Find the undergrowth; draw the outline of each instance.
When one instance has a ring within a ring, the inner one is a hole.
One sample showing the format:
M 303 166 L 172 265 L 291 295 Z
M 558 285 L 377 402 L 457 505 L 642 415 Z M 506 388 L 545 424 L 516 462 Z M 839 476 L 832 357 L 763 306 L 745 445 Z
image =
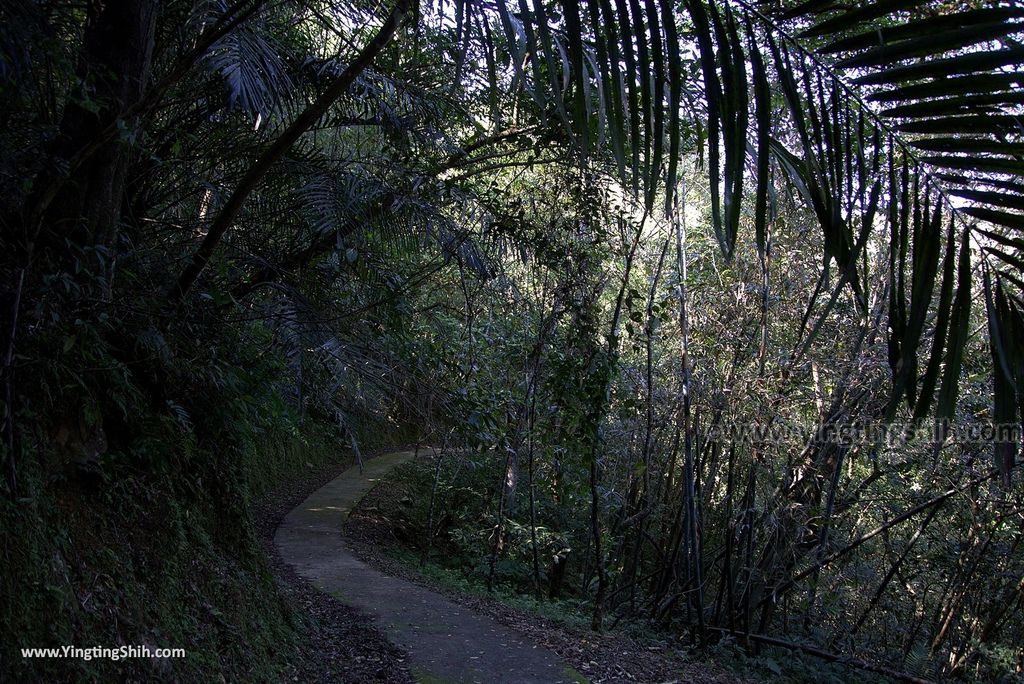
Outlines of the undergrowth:
M 5 531 L 0 574 L 1 613 L 0 641 L 5 645 L 2 670 L 13 681 L 31 679 L 107 681 L 126 678 L 170 677 L 194 681 L 216 672 L 247 681 L 273 681 L 295 651 L 300 616 L 284 603 L 252 525 L 251 500 L 279 481 L 339 457 L 326 431 L 314 427 L 300 432 L 280 432 L 230 449 L 231 455 L 195 449 L 192 457 L 245 463 L 249 476 L 219 483 L 219 496 L 206 495 L 200 474 L 171 478 L 119 471 L 94 478 L 66 477 L 45 484 L 40 472 L 22 471 L 24 487 L 36 494 L 0 504 L 0 525 Z M 21 647 L 99 646 L 114 647 L 124 644 L 185 648 L 185 659 L 105 660 L 21 659 Z M 184 446 L 172 437 L 168 449 Z
M 20 373 L 22 397 L 18 407 L 17 496 L 0 500 L 0 681 L 98 681 L 179 680 L 278 681 L 285 666 L 294 661 L 306 618 L 284 601 L 254 526 L 254 505 L 279 483 L 302 477 L 313 468 L 350 458 L 347 439 L 321 415 L 300 420 L 280 387 L 280 361 L 264 351 L 270 344 L 269 333 L 253 326 L 242 336 L 224 328 L 217 347 L 186 347 L 178 337 L 179 353 L 172 357 L 162 332 L 114 320 L 97 327 L 58 320 L 23 357 L 49 360 L 26 364 Z M 22 658 L 21 649 L 68 646 L 85 648 L 131 646 L 186 649 L 184 659 Z
M 457 526 L 474 521 L 479 527 L 488 514 L 486 499 L 477 494 L 467 499 L 467 493 L 488 491 L 478 483 L 495 479 L 498 471 L 494 464 L 470 459 L 443 469 L 437 488 L 431 549 L 424 559 L 423 540 L 427 538 L 427 523 L 436 462 L 426 459 L 402 464 L 386 475 L 383 483 L 401 494 L 386 503 L 380 515 L 389 520 L 397 543 L 380 549 L 393 560 L 449 591 L 499 602 L 511 608 L 552 621 L 580 634 L 590 629 L 588 596 L 584 593 L 554 599 L 531 590 L 531 567 L 525 550 L 511 543 L 498 561 L 492 587 L 487 586 L 489 546 L 485 537 L 472 546 L 466 544 L 471 535 Z M 737 681 L 857 683 L 889 680 L 837 663 L 830 663 L 786 649 L 754 644 L 745 645 L 734 639 L 724 639 L 697 649 L 687 638 L 636 616 L 612 620 L 615 630 L 665 655 L 711 660 L 737 675 Z M 515 528 L 515 521 L 507 521 L 508 526 Z

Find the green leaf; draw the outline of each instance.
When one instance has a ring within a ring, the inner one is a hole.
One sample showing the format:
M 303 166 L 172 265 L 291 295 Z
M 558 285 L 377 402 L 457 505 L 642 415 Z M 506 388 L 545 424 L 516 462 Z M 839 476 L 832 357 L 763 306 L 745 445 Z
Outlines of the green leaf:
M 903 122 L 894 127 L 900 132 L 934 134 L 962 133 L 975 134 L 984 134 L 988 133 L 1000 135 L 1010 134 L 1018 130 L 1020 123 L 1017 117 L 1005 115 L 999 115 L 978 114 L 971 116 L 953 116 L 927 120 Z
M 942 354 L 948 334 L 956 273 L 956 245 L 953 219 L 949 219 L 946 235 L 945 255 L 943 260 L 941 289 L 936 311 L 936 321 L 932 339 L 932 345 L 926 370 L 921 385 L 914 411 L 914 420 L 918 421 L 926 417 L 932 403 L 942 363 Z
M 1024 161 L 1009 159 L 973 156 L 969 157 L 958 157 L 939 155 L 922 157 L 922 161 L 936 166 L 973 171 L 988 171 L 1007 174 L 1024 175 Z
M 791 9 L 784 12 L 780 18 L 786 20 L 813 14 L 819 14 L 837 8 L 836 0 L 806 0 L 804 2 Z
M 669 114 L 668 128 L 669 140 L 669 163 L 666 176 L 665 209 L 666 214 L 671 212 L 677 177 L 681 143 L 680 108 L 682 97 L 682 66 L 680 50 L 676 48 L 679 44 L 673 0 L 661 0 L 662 24 L 665 31 L 667 47 L 669 74 L 669 98 L 668 102 Z
M 918 57 L 932 57 L 943 52 L 957 50 L 1011 35 L 1020 29 L 1015 25 L 1002 22 L 997 22 L 973 27 L 938 32 L 888 45 L 873 48 L 859 55 L 839 61 L 835 67 L 842 69 L 847 69 L 889 65 L 896 61 Z
M 1024 239 L 1000 234 L 995 232 L 978 228 L 978 232 L 1000 244 L 1018 250 L 1024 253 Z
M 903 355 L 902 345 L 906 335 L 906 291 L 904 278 L 908 240 L 907 227 L 909 213 L 908 192 L 908 166 L 902 165 L 899 177 L 894 156 L 890 148 L 889 161 L 889 179 L 890 197 L 888 209 L 888 217 L 890 237 L 889 254 L 889 299 L 888 316 L 889 322 L 888 359 L 891 371 L 896 379 L 892 401 L 897 402 L 903 388 L 902 382 L 903 376 L 901 371 Z
M 987 138 L 938 137 L 913 141 L 913 146 L 920 150 L 939 152 L 954 152 L 974 154 L 985 153 L 1016 155 L 1024 155 L 1024 143 L 1006 142 Z
M 768 82 L 763 57 L 755 45 L 752 25 L 748 23 L 749 49 L 754 86 L 755 104 L 755 115 L 757 126 L 757 171 L 755 195 L 755 238 L 759 255 L 763 258 L 767 252 L 767 220 L 768 208 L 767 204 L 770 168 L 771 128 L 771 91 Z
M 1024 361 L 1019 338 L 1015 340 L 1008 335 L 1008 328 L 1014 324 L 1011 319 L 1012 313 L 998 281 L 994 293 L 989 270 L 986 266 L 983 270 L 983 277 L 989 333 L 989 346 L 992 359 L 993 375 L 993 405 L 992 420 L 998 432 L 993 444 L 995 465 L 1003 476 L 1004 485 L 1009 486 L 1010 472 L 1014 464 L 1016 448 L 1016 443 L 1000 431 L 1006 427 L 1018 427 L 1018 396 L 1020 387 L 1014 372 Z
M 621 62 L 615 26 L 615 19 L 608 0 L 589 0 L 587 4 L 591 20 L 595 28 L 600 27 L 596 32 L 596 50 L 604 95 L 604 102 L 607 113 L 607 127 L 613 155 L 615 159 L 620 179 L 626 183 L 625 160 L 625 139 L 626 133 L 624 104 L 622 94 Z
M 976 74 L 954 78 L 944 78 L 900 87 L 870 95 L 867 101 L 882 102 L 918 100 L 925 98 L 945 97 L 954 95 L 1006 91 L 1012 91 L 1024 81 L 1024 74 L 1016 73 L 995 73 L 993 74 Z
M 814 200 L 811 194 L 811 190 L 808 184 L 808 173 L 806 165 L 803 161 L 791 153 L 780 143 L 773 139 L 770 143 L 772 153 L 779 162 L 779 166 L 804 200 L 808 206 L 813 206 Z
M 725 191 L 723 209 L 728 246 L 727 256 L 731 256 L 735 248 L 739 226 L 748 130 L 748 98 L 746 68 L 746 59 L 733 14 L 727 5 L 723 5 L 724 20 L 715 22 L 717 36 L 722 28 L 719 38 L 719 46 L 723 70 L 723 94 L 728 106 L 723 108 L 723 129 L 725 136 Z M 717 16 L 712 5 L 712 17 Z
M 913 9 L 923 3 L 923 0 L 881 0 L 845 12 L 820 23 L 800 34 L 801 38 L 824 36 L 848 29 L 858 23 L 882 17 L 901 10 Z
M 526 53 L 530 55 L 531 69 L 533 77 L 533 86 L 531 91 L 538 106 L 541 122 L 546 124 L 546 82 L 542 75 L 541 66 L 541 57 L 532 13 L 527 4 L 527 0 L 518 0 L 520 15 L 526 40 Z
M 627 94 L 627 110 L 630 129 L 630 153 L 631 165 L 630 169 L 633 179 L 633 188 L 634 196 L 638 191 L 640 174 L 639 169 L 639 153 L 641 145 L 641 121 L 643 117 L 640 106 L 637 82 L 646 77 L 646 72 L 638 72 L 636 56 L 634 50 L 634 39 L 629 14 L 625 0 L 615 0 L 615 4 L 618 29 L 619 43 L 622 47 L 624 60 L 626 68 L 625 79 Z
M 951 14 L 942 14 L 912 21 L 894 26 L 877 26 L 859 34 L 833 42 L 820 51 L 826 54 L 884 46 L 903 40 L 914 38 L 929 38 L 937 31 L 948 29 L 958 29 L 987 24 L 992 25 L 1012 19 L 1024 17 L 1024 10 L 1006 8 L 972 10 Z
M 916 401 L 917 379 L 917 353 L 933 294 L 935 284 L 942 237 L 942 223 L 941 200 L 937 200 L 934 212 L 929 212 L 927 188 L 925 190 L 925 202 L 922 210 L 915 212 L 912 258 L 911 297 L 903 346 L 905 379 L 907 395 L 912 407 Z
M 571 75 L 573 84 L 572 115 L 571 119 L 580 149 L 585 156 L 591 147 L 590 135 L 590 119 L 586 94 L 589 83 L 589 75 L 584 67 L 585 58 L 582 37 L 582 26 L 580 18 L 579 0 L 562 0 L 563 19 L 566 27 L 565 35 L 567 40 Z
M 1024 215 L 1010 213 L 982 207 L 966 207 L 961 210 L 965 213 L 985 221 L 1002 225 L 1007 227 L 1019 229 L 1024 229 Z
M 982 178 L 969 179 L 965 174 L 954 174 L 938 173 L 933 175 L 933 178 L 940 180 L 944 183 L 949 184 L 971 184 L 972 187 L 983 186 L 994 189 L 1004 190 L 1019 196 L 1024 196 L 1024 184 L 1019 183 L 1009 180 L 1002 180 L 991 176 Z
M 1011 194 L 1006 192 L 985 191 L 969 189 L 951 188 L 946 191 L 952 195 L 974 201 L 989 204 L 993 204 L 1009 208 L 1024 209 L 1024 196 Z
M 953 417 L 959 390 L 959 382 L 966 344 L 969 332 L 972 291 L 970 253 L 970 231 L 966 228 L 962 234 L 957 269 L 958 273 L 956 294 L 952 306 L 950 322 L 950 335 L 945 357 L 945 366 L 936 406 L 936 419 L 939 426 L 940 434 L 944 435 L 947 427 Z
M 891 67 L 854 79 L 855 85 L 904 85 L 905 81 L 925 78 L 940 79 L 947 76 L 973 74 L 977 72 L 990 72 L 1004 66 L 1020 64 L 1024 59 L 1024 46 L 992 51 L 971 53 L 941 59 L 927 59 L 922 62 L 905 66 Z
M 898 118 L 916 118 L 934 116 L 942 116 L 960 114 L 969 114 L 973 111 L 987 114 L 996 111 L 995 105 L 1008 105 L 1024 103 L 1024 93 L 1019 92 L 1007 93 L 993 93 L 964 95 L 941 99 L 916 102 L 886 109 L 880 113 L 884 116 Z
M 698 46 L 708 108 L 708 169 L 710 184 L 712 223 L 720 249 L 725 254 L 729 254 L 729 243 L 723 221 L 719 188 L 720 160 L 719 135 L 723 102 L 722 90 L 716 67 L 716 60 L 708 15 L 701 0 L 685 0 L 693 22 Z
M 645 0 L 646 15 L 648 20 L 648 40 L 651 46 L 653 67 L 655 78 L 647 79 L 651 89 L 651 105 L 653 109 L 653 129 L 651 133 L 653 140 L 651 156 L 647 165 L 647 181 L 646 206 L 649 211 L 653 206 L 656 192 L 662 177 L 662 162 L 664 141 L 665 81 L 663 76 L 666 72 L 664 52 L 677 50 L 677 47 L 663 48 L 659 20 L 659 12 L 654 0 Z
M 642 168 L 639 163 L 639 149 L 635 150 L 637 166 L 634 172 L 646 180 L 649 176 L 649 167 L 651 156 L 653 104 L 651 82 L 651 75 L 656 73 L 652 70 L 650 51 L 643 20 L 645 16 L 638 0 L 630 0 L 629 4 L 632 15 L 633 29 L 633 35 L 628 36 L 628 40 L 636 42 L 639 85 L 640 109 L 637 113 L 638 122 L 642 122 L 643 135 L 637 142 L 642 143 L 643 155 Z

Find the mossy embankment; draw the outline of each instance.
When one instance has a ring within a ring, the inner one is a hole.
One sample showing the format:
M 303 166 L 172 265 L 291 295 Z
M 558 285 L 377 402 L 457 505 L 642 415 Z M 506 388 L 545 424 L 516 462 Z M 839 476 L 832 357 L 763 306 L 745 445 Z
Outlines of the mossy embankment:
M 106 452 L 97 459 L 64 461 L 48 453 L 24 462 L 19 474 L 21 497 L 0 502 L 0 615 L 0 681 L 104 681 L 156 679 L 209 680 L 219 674 L 230 680 L 275 681 L 295 659 L 307 617 L 284 599 L 254 527 L 254 503 L 277 485 L 352 458 L 332 429 L 308 420 L 301 429 L 287 417 L 255 429 L 251 425 L 215 440 L 195 440 L 193 431 L 169 424 L 147 426 L 126 450 Z M 183 659 L 23 659 L 22 647 L 114 647 L 125 645 L 186 649 Z

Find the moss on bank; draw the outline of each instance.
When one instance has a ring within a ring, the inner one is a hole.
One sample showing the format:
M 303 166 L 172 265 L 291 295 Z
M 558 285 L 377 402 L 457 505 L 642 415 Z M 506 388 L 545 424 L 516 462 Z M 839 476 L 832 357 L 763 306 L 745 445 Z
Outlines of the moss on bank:
M 74 464 L 44 478 L 40 458 L 26 464 L 21 473 L 25 498 L 0 501 L 0 616 L 0 681 L 103 681 L 151 679 L 208 680 L 221 673 L 227 680 L 275 681 L 296 651 L 301 617 L 283 600 L 253 526 L 253 502 L 278 483 L 304 475 L 311 468 L 343 460 L 331 431 L 314 425 L 298 431 L 282 420 L 276 430 L 247 434 L 207 447 L 198 446 L 181 431 L 171 428 L 149 431 L 151 451 L 157 438 L 169 466 L 147 471 L 132 466 L 127 454 L 108 454 L 100 464 Z M 24 659 L 22 647 L 112 647 L 127 645 L 186 649 L 184 659 Z

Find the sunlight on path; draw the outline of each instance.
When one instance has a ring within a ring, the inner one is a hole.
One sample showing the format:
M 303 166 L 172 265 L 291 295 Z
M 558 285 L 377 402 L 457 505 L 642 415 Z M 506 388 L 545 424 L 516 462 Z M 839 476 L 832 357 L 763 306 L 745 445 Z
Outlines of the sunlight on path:
M 284 518 L 274 537 L 283 559 L 315 587 L 367 612 L 394 643 L 409 653 L 411 671 L 420 681 L 432 683 L 448 682 L 469 683 L 547 683 L 580 681 L 577 675 L 549 651 L 527 642 L 523 637 L 496 622 L 464 608 L 437 593 L 383 573 L 355 558 L 342 543 L 341 528 L 350 511 L 389 469 L 414 457 L 413 451 L 391 453 L 366 461 L 362 474 L 355 466 L 315 492 Z

